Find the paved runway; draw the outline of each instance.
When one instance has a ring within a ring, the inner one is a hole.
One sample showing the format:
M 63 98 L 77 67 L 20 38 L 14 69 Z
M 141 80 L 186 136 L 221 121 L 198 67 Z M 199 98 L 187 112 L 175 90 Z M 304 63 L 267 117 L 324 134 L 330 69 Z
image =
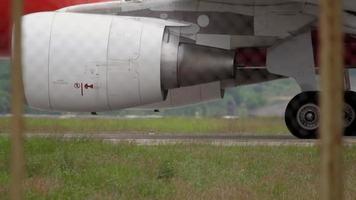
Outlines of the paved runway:
M 287 135 L 268 135 L 238 134 L 211 134 L 207 135 L 171 134 L 137 134 L 121 133 L 109 134 L 105 133 L 91 134 L 70 133 L 66 134 L 27 134 L 27 137 L 36 137 L 68 139 L 93 139 L 116 144 L 126 142 L 141 145 L 150 145 L 173 144 L 206 144 L 228 146 L 314 146 L 319 144 L 319 140 L 303 140 Z M 344 141 L 346 145 L 356 145 L 356 137 L 345 137 Z

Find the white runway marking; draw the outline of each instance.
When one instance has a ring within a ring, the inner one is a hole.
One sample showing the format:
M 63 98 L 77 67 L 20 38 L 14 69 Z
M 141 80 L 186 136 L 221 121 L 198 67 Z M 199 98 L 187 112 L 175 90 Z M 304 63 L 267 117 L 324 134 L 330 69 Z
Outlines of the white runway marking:
M 136 134 L 132 133 L 128 134 L 124 133 L 109 134 L 105 133 L 91 134 L 68 133 L 66 134 L 27 134 L 27 137 L 57 138 L 60 139 L 93 139 L 115 144 L 124 143 L 130 143 L 140 145 L 162 145 L 185 144 L 207 144 L 221 146 L 315 146 L 319 145 L 319 140 L 303 140 L 287 135 L 264 135 L 264 136 L 249 134 L 211 134 L 207 135 L 171 134 Z M 356 145 L 356 137 L 344 137 L 344 141 L 345 145 L 350 146 Z

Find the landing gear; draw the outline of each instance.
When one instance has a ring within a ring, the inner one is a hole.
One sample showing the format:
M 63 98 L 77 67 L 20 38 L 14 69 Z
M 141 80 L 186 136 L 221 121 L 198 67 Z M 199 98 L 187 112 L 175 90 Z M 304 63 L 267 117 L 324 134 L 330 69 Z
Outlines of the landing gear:
M 356 92 L 350 91 L 346 91 L 345 94 L 345 107 L 344 109 L 345 113 L 345 117 L 344 121 L 345 125 L 345 129 L 344 134 L 347 136 L 355 135 L 356 129 Z
M 285 115 L 285 121 L 288 128 L 293 135 L 299 138 L 306 139 L 316 138 L 317 132 L 318 127 L 319 129 L 319 115 L 318 96 L 318 92 L 303 92 L 294 97 L 289 103 L 286 110 Z
M 304 139 L 309 139 L 316 138 L 318 129 L 320 125 L 319 120 L 320 122 L 319 94 L 318 92 L 303 92 L 294 97 L 289 103 L 286 110 L 285 115 L 285 121 L 288 128 L 293 135 L 299 138 Z M 352 135 L 356 130 L 356 93 L 351 91 L 345 91 L 345 105 L 344 109 L 345 113 L 345 135 Z

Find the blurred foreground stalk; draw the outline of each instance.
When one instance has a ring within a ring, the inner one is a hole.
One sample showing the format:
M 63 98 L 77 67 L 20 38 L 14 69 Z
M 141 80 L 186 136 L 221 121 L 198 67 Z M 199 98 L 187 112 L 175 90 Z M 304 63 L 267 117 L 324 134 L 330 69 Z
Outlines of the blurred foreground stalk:
M 343 187 L 342 148 L 343 120 L 344 116 L 343 109 L 344 84 L 343 79 L 344 70 L 343 57 L 343 42 L 342 19 L 342 2 L 339 0 L 320 0 L 321 9 L 320 20 L 321 20 L 320 37 L 320 43 L 321 55 L 320 59 L 321 67 L 321 126 L 320 130 L 321 144 L 321 199 L 326 200 L 339 200 L 343 199 Z
M 23 183 L 25 171 L 24 150 L 24 142 L 23 129 L 24 129 L 22 113 L 23 113 L 23 101 L 24 97 L 22 77 L 22 73 L 21 44 L 21 18 L 23 10 L 23 0 L 12 0 L 12 17 L 14 29 L 13 37 L 11 74 L 11 78 L 12 94 L 11 98 L 12 110 L 12 119 L 11 123 L 12 127 L 11 140 L 11 172 L 10 195 L 10 199 L 14 200 L 18 200 L 23 199 Z

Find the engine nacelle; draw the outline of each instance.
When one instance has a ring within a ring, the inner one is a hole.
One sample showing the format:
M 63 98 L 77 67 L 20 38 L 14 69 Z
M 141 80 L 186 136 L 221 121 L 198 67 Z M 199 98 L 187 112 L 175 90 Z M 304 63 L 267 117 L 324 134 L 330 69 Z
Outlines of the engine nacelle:
M 26 101 L 32 107 L 48 110 L 88 112 L 107 111 L 140 106 L 164 101 L 167 90 L 171 89 L 217 81 L 234 77 L 234 53 L 229 51 L 181 43 L 179 35 L 172 34 L 167 27 L 178 26 L 185 26 L 182 24 L 158 19 L 86 14 L 50 12 L 28 15 L 23 18 L 23 74 Z
M 24 32 L 23 41 L 24 73 L 24 82 L 26 98 L 29 105 L 38 108 L 52 110 L 79 111 L 103 111 L 136 106 L 156 102 L 163 100 L 160 78 L 160 64 L 162 40 L 165 27 L 162 23 L 144 19 L 98 15 L 59 13 L 52 12 L 35 14 L 24 17 L 23 28 Z

